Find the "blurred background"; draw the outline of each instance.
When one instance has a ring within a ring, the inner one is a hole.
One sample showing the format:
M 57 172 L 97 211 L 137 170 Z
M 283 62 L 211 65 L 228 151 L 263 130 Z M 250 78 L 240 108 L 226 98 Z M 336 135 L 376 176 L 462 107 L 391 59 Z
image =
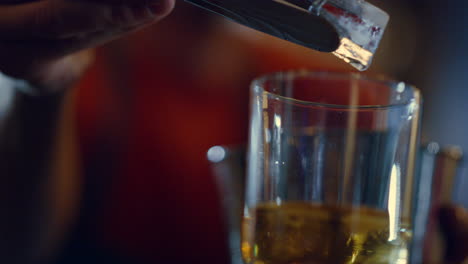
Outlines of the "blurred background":
M 270 72 L 295 69 L 325 70 L 346 72 L 354 70 L 330 54 L 319 53 L 254 31 L 211 14 L 178 0 L 174 11 L 164 22 L 98 49 L 95 63 L 77 88 L 75 107 L 82 175 L 80 207 L 71 228 L 60 248 L 56 263 L 184 263 L 228 263 L 228 250 L 216 184 L 206 158 L 206 151 L 213 145 L 234 145 L 246 143 L 247 135 L 249 84 L 256 76 Z M 371 1 L 390 14 L 391 23 L 368 74 L 381 74 L 414 84 L 422 90 L 425 99 L 423 129 L 423 141 L 435 140 L 443 145 L 456 144 L 468 150 L 468 122 L 464 116 L 468 109 L 468 2 L 461 0 L 445 1 L 425 0 Z

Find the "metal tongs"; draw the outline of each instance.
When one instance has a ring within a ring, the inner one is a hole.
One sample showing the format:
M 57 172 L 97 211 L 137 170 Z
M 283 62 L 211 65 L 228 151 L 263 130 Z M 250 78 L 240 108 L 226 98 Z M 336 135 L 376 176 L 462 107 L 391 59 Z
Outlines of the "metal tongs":
M 388 15 L 378 8 L 362 0 L 260 0 L 256 1 L 240 0 L 186 0 L 186 1 L 223 16 L 243 25 L 303 46 L 324 52 L 331 52 L 360 70 L 364 70 L 369 67 L 389 19 Z

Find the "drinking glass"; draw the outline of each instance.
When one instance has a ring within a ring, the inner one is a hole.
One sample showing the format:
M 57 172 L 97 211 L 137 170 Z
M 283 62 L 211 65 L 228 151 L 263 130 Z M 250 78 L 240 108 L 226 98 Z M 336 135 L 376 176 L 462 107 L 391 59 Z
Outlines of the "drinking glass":
M 418 149 L 421 96 L 418 90 L 404 83 L 354 74 L 328 73 L 300 71 L 277 73 L 257 79 L 252 83 L 250 136 L 248 149 L 246 189 L 241 248 L 244 261 L 248 264 L 279 264 L 352 263 L 397 264 L 408 263 L 412 233 L 412 221 L 416 183 L 414 175 L 416 153 Z
M 418 205 L 419 209 L 415 219 L 413 246 L 415 252 L 421 255 L 413 254 L 412 259 L 415 263 L 434 264 L 444 263 L 444 257 L 447 263 L 458 263 L 455 259 L 465 255 L 462 247 L 457 247 L 456 244 L 462 244 L 463 240 L 458 241 L 454 239 L 446 242 L 442 231 L 451 227 L 445 226 L 441 226 L 439 211 L 440 207 L 445 205 L 452 204 L 462 207 L 468 208 L 468 200 L 466 194 L 466 190 L 468 190 L 468 177 L 466 167 L 463 161 L 463 153 L 460 147 L 456 146 L 450 146 L 440 147 L 436 142 L 431 142 L 424 147 L 420 159 L 420 177 L 424 177 L 427 179 L 419 185 Z

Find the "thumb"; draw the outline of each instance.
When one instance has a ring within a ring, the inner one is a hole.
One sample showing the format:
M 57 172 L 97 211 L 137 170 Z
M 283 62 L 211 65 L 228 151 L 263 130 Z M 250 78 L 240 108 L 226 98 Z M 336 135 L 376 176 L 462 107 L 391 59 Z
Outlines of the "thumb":
M 451 206 L 445 206 L 439 209 L 439 220 L 441 229 L 447 246 L 446 255 L 446 260 L 450 263 L 460 263 L 468 257 L 468 213 L 462 208 Z
M 130 28 L 136 26 L 145 22 L 156 21 L 162 18 L 168 14 L 174 5 L 174 0 L 154 0 L 131 5 L 127 4 L 111 4 L 94 1 L 66 0 L 42 0 L 18 4 L 2 5 L 2 1 L 13 1 L 11 0 L 0 0 L 0 39 L 15 40 L 46 39 L 69 38 L 93 33 L 121 28 Z

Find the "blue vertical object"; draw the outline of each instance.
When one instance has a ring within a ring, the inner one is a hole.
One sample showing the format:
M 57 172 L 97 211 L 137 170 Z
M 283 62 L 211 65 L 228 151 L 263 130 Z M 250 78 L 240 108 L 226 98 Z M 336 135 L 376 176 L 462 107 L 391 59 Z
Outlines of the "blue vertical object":
M 424 253 L 424 245 L 426 237 L 425 236 L 428 224 L 428 218 L 431 206 L 431 202 L 432 186 L 436 163 L 436 156 L 439 152 L 439 145 L 435 141 L 420 148 L 420 151 L 417 163 L 418 163 L 415 174 L 416 176 L 416 198 L 413 205 L 413 213 L 415 216 L 413 220 L 413 242 L 411 246 L 411 250 L 410 263 L 414 264 L 423 263 Z
M 15 92 L 15 88 L 19 88 L 18 81 L 11 78 L 5 75 L 0 72 L 0 124 L 1 126 L 2 119 L 7 113 L 9 109 L 13 102 Z

